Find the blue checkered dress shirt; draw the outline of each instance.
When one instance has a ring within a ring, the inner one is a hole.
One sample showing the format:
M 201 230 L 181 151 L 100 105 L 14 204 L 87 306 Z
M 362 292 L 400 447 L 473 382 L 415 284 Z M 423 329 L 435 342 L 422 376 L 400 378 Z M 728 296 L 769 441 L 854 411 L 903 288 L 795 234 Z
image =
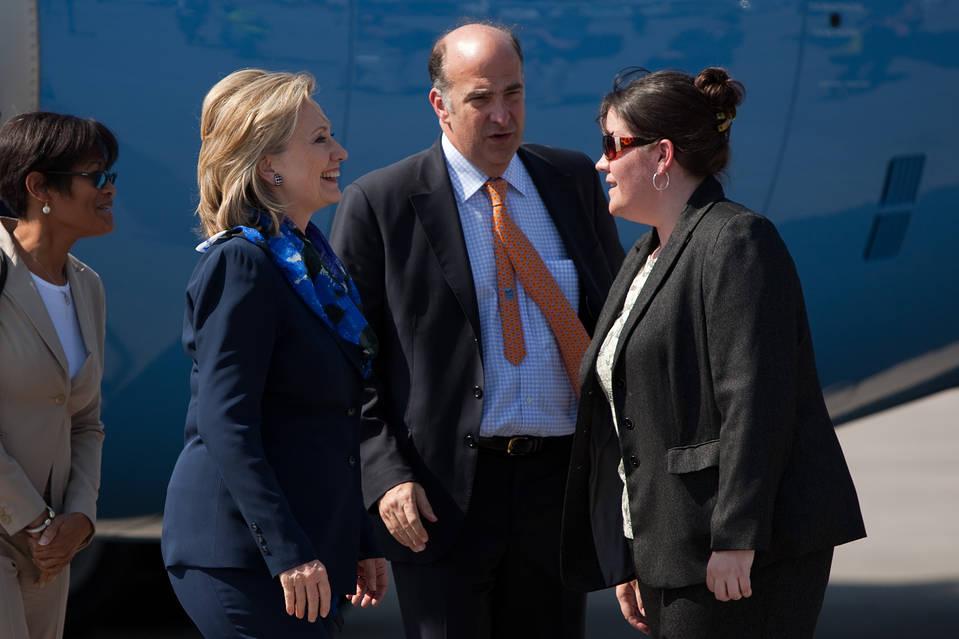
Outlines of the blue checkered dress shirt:
M 484 369 L 484 401 L 480 436 L 561 436 L 573 434 L 575 427 L 577 402 L 564 368 L 557 344 L 544 316 L 517 279 L 517 292 L 527 355 L 516 367 L 505 359 L 498 303 L 495 259 L 493 246 L 492 207 L 484 186 L 489 177 L 503 177 L 509 184 L 506 199 L 507 212 L 534 246 L 574 309 L 579 308 L 579 283 L 574 263 L 569 257 L 557 230 L 522 162 L 515 155 L 503 176 L 487 176 L 468 161 L 444 135 L 442 145 L 458 208 L 477 296 L 481 332 Z

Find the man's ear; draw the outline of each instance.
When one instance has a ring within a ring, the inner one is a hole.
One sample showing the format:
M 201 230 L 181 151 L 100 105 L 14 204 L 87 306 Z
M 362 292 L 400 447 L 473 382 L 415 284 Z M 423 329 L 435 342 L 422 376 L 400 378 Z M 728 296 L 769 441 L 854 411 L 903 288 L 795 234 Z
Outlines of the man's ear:
M 444 96 L 439 90 L 434 87 L 429 91 L 429 101 L 441 124 L 449 125 L 449 115 L 450 111 L 447 106 Z
M 40 172 L 36 171 L 32 171 L 25 176 L 25 188 L 31 197 L 41 202 L 45 203 L 49 201 L 49 196 L 47 178 Z

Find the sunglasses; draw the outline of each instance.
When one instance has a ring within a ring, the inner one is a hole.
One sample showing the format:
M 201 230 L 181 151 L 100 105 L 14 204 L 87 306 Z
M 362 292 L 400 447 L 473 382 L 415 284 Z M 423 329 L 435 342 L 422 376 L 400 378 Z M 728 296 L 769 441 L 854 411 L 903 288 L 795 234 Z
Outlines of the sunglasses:
M 104 188 L 108 182 L 115 185 L 118 176 L 117 172 L 98 171 L 82 172 L 56 171 L 46 171 L 47 174 L 85 177 L 91 180 L 95 188 L 99 190 Z
M 604 134 L 602 138 L 603 154 L 609 162 L 619 157 L 626 148 L 642 146 L 657 141 L 653 139 L 645 139 L 637 137 L 622 137 L 609 134 Z

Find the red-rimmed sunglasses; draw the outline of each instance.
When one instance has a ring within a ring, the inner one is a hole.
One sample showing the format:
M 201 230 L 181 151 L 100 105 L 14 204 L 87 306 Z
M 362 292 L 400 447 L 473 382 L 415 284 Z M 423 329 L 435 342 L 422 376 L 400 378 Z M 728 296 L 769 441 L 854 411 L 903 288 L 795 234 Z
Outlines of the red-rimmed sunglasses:
M 632 147 L 643 146 L 655 142 L 655 140 L 626 136 L 615 136 L 611 134 L 603 134 L 602 139 L 603 153 L 608 161 L 612 161 L 621 155 L 626 148 Z

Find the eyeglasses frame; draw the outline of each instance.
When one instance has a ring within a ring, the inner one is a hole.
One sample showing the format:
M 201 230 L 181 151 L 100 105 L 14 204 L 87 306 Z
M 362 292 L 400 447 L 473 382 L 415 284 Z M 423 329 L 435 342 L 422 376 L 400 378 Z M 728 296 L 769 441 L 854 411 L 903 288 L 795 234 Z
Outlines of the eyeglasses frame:
M 79 177 L 85 177 L 90 179 L 96 189 L 101 190 L 109 183 L 115 185 L 118 177 L 118 173 L 114 171 L 83 171 L 79 172 L 71 171 L 44 171 L 45 174 Z
M 620 157 L 627 148 L 643 146 L 650 144 L 657 141 L 657 139 L 646 139 L 633 136 L 617 136 L 607 133 L 602 136 L 602 143 L 603 153 L 607 161 L 612 161 Z

